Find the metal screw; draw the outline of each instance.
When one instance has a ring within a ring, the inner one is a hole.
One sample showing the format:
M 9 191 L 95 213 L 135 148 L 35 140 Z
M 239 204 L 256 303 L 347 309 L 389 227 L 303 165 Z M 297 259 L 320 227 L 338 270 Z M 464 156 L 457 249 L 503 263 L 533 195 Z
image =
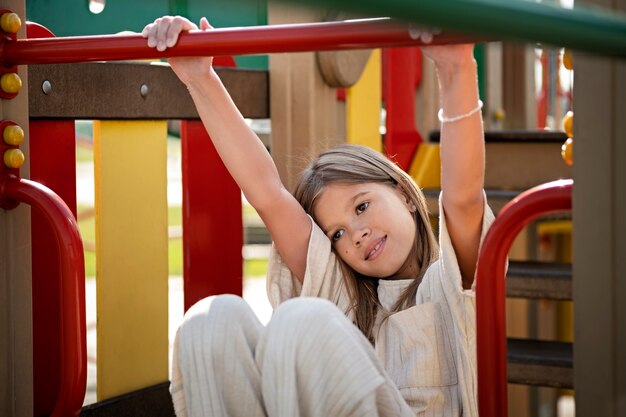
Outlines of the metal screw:
M 149 89 L 148 85 L 146 84 L 142 84 L 140 88 L 140 93 L 142 97 L 146 97 L 148 95 Z
M 42 90 L 44 94 L 49 95 L 52 91 L 52 86 L 50 82 L 51 81 L 45 80 L 42 84 Z

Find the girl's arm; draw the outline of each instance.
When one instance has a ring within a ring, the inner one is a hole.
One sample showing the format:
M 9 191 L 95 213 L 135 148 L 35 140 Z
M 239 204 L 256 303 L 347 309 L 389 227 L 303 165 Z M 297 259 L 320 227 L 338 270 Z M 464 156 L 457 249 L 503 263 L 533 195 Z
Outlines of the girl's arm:
M 473 114 L 455 121 L 443 121 L 441 127 L 442 204 L 445 212 L 448 229 L 455 251 L 463 279 L 463 288 L 470 288 L 473 282 L 478 254 L 484 207 L 483 193 L 485 164 L 484 137 L 481 112 L 476 110 Z M 473 45 L 455 45 L 451 46 L 425 48 L 424 53 L 433 60 L 437 69 L 444 120 L 467 114 L 478 107 L 479 101 L 477 83 L 477 67 L 473 55 Z
M 274 163 L 261 141 L 248 126 L 212 67 L 212 58 L 199 57 L 195 58 L 169 58 L 170 65 L 182 82 L 187 86 L 205 127 L 220 157 L 252 206 L 256 209 L 269 231 L 276 247 L 289 269 L 302 281 L 304 277 L 309 236 L 311 232 L 311 221 L 295 198 L 286 189 L 282 183 Z M 196 25 L 181 17 L 164 17 L 145 27 L 143 36 L 148 38 L 148 45 L 162 51 L 176 44 L 180 32 L 188 30 L 197 29 Z M 204 17 L 199 24 L 202 30 L 212 29 Z

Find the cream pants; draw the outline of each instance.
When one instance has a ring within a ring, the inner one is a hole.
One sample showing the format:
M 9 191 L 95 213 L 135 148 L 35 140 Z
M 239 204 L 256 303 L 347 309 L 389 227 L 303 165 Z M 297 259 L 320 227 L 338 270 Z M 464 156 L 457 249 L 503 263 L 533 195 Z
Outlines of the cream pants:
M 202 300 L 188 310 L 178 331 L 174 351 L 171 392 L 177 417 L 217 416 L 326 417 L 359 416 L 410 416 L 414 415 L 380 365 L 371 344 L 334 304 L 319 298 L 296 298 L 285 302 L 276 309 L 267 327 L 263 326 L 250 308 L 241 298 L 231 295 L 223 295 Z

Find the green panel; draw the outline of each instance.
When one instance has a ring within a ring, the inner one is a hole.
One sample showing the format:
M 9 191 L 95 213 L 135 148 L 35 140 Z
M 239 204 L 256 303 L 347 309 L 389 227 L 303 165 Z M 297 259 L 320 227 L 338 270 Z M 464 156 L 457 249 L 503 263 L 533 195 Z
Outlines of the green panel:
M 486 73 L 485 68 L 486 64 L 485 55 L 485 44 L 480 43 L 475 45 L 474 52 L 474 56 L 477 62 L 478 74 L 478 82 L 479 96 L 484 103 L 486 96 Z
M 136 0 L 130 1 L 108 0 L 102 13 L 95 15 L 90 12 L 88 6 L 88 0 L 26 0 L 26 13 L 27 19 L 44 25 L 57 36 L 88 35 L 115 33 L 128 30 L 137 32 L 141 31 L 146 24 L 163 15 L 169 14 L 170 0 Z
M 187 12 L 186 16 L 197 23 L 201 17 L 206 16 L 214 27 L 227 27 L 248 26 L 267 25 L 267 0 L 228 0 L 224 1 L 190 0 L 186 0 Z M 244 56 L 234 57 L 238 66 L 243 68 L 268 69 L 268 59 L 266 55 L 261 56 Z
M 73 36 L 117 33 L 123 31 L 140 32 L 146 24 L 161 16 L 169 14 L 186 16 L 197 23 L 202 16 L 207 16 L 214 27 L 221 27 L 267 25 L 267 0 L 222 0 L 218 1 L 198 0 L 134 0 L 130 1 L 108 0 L 102 13 L 95 15 L 89 11 L 88 0 L 26 0 L 27 19 L 44 25 L 57 36 Z M 245 68 L 268 69 L 268 56 L 235 57 L 238 66 Z

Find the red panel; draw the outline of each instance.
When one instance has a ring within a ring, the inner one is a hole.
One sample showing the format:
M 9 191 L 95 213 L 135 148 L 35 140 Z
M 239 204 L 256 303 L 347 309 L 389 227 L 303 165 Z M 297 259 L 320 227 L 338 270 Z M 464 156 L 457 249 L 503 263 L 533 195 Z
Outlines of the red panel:
M 415 125 L 415 91 L 421 80 L 421 53 L 418 48 L 388 48 L 383 50 L 383 94 L 386 112 L 386 133 L 384 141 L 385 153 L 396 161 L 400 167 L 406 171 L 409 167 L 412 160 L 422 139 Z
M 60 385 L 61 341 L 61 273 L 55 233 L 43 214 L 37 210 L 31 212 L 32 236 L 33 300 L 33 330 L 34 398 L 35 416 L 50 415 L 56 402 Z M 73 121 L 33 120 L 29 124 L 30 136 L 31 179 L 53 190 L 68 206 L 75 218 L 76 214 L 76 172 L 75 149 L 75 129 Z M 84 305 L 84 289 L 79 295 Z
M 242 257 L 243 234 L 241 192 L 221 161 L 201 121 L 183 121 L 181 128 L 183 199 L 184 302 L 186 310 L 199 300 L 211 295 L 226 293 L 242 295 L 242 278 L 243 274 Z

